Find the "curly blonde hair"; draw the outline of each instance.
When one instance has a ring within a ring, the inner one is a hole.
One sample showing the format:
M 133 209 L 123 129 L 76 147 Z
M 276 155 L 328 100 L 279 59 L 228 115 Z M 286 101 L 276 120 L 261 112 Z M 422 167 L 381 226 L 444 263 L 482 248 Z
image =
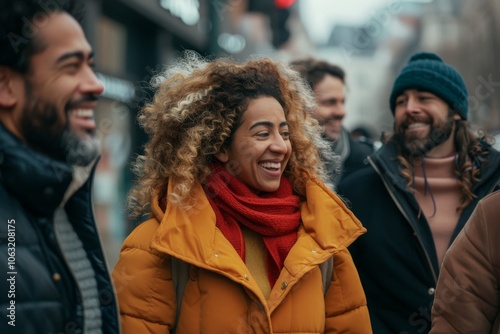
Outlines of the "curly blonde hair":
M 138 157 L 132 167 L 138 178 L 129 196 L 129 207 L 132 218 L 149 212 L 151 199 L 157 195 L 186 209 L 192 208 L 196 203 L 192 193 L 198 183 L 203 184 L 211 171 L 210 166 L 215 160 L 215 154 L 225 145 L 230 145 L 234 132 L 239 125 L 250 100 L 263 96 L 274 97 L 283 107 L 290 132 L 290 140 L 293 150 L 284 174 L 289 178 L 297 194 L 305 197 L 305 183 L 312 175 L 326 181 L 326 174 L 323 161 L 329 158 L 329 145 L 321 136 L 322 131 L 317 122 L 309 113 L 315 107 L 311 90 L 298 73 L 279 62 L 264 58 L 251 60 L 241 64 L 231 59 L 220 59 L 209 62 L 193 52 L 186 52 L 182 58 L 153 79 L 153 85 L 156 89 L 153 101 L 145 106 L 139 115 L 138 120 L 150 138 L 145 147 L 145 154 Z M 166 194 L 168 182 L 173 182 L 173 191 Z

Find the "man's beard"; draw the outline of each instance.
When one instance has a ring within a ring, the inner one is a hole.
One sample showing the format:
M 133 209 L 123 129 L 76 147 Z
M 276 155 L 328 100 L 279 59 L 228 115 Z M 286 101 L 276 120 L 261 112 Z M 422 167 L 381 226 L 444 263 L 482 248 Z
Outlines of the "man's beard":
M 65 109 L 67 123 L 64 124 L 59 118 L 57 107 L 53 104 L 40 98 L 36 98 L 32 93 L 32 88 L 30 84 L 26 82 L 26 104 L 22 112 L 21 121 L 22 132 L 28 144 L 37 150 L 56 160 L 64 162 L 71 165 L 86 166 L 90 164 L 98 155 L 100 151 L 100 143 L 93 133 L 88 136 L 79 137 L 78 134 L 71 130 L 69 120 L 69 112 L 72 103 L 68 104 Z M 95 100 L 95 97 L 86 97 L 85 101 Z
M 453 117 L 454 114 L 452 110 L 449 110 L 446 120 L 442 123 L 437 124 L 433 122 L 430 125 L 430 130 L 429 135 L 424 138 L 419 137 L 417 134 L 411 134 L 407 135 L 403 132 L 406 130 L 406 126 L 399 126 L 396 130 L 396 138 L 401 145 L 404 151 L 409 155 L 414 155 L 423 156 L 428 152 L 448 140 L 453 132 L 455 121 Z

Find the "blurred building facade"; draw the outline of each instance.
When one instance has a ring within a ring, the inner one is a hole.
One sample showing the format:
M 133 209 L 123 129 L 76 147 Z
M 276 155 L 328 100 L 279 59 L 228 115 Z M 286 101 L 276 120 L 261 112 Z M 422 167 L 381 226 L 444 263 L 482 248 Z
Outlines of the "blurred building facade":
M 106 88 L 97 111 L 98 131 L 103 143 L 102 157 L 97 170 L 94 188 L 95 209 L 111 268 L 115 264 L 122 241 L 137 222 L 128 221 L 126 213 L 126 196 L 133 182 L 130 164 L 141 151 L 147 137 L 137 125 L 136 117 L 143 104 L 153 96 L 148 82 L 162 68 L 181 55 L 182 50 L 194 50 L 206 57 L 229 56 L 241 60 L 258 56 L 266 56 L 286 61 L 311 56 L 336 63 L 346 69 L 348 86 L 346 128 L 351 129 L 361 126 L 366 128 L 377 137 L 379 133 L 392 130 L 393 118 L 389 110 L 388 99 L 393 80 L 412 53 L 423 50 L 436 52 L 460 70 L 466 80 L 469 90 L 470 118 L 475 127 L 492 132 L 500 132 L 500 67 L 495 64 L 500 55 L 500 0 L 479 0 L 389 1 L 363 24 L 334 26 L 325 45 L 316 45 L 305 29 L 306 22 L 317 18 L 304 16 L 299 9 L 309 2 L 302 0 L 87 0 L 84 28 L 96 54 L 97 71 Z
M 346 69 L 349 89 L 347 104 L 346 124 L 348 128 L 364 126 L 378 133 L 392 130 L 393 118 L 389 110 L 388 98 L 394 79 L 413 53 L 420 51 L 436 52 L 445 60 L 457 68 L 463 75 L 469 90 L 470 121 L 473 128 L 491 133 L 500 133 L 500 67 L 496 64 L 500 56 L 500 2 L 496 0 L 429 0 L 425 1 L 409 0 L 389 1 L 362 25 L 334 27 L 328 43 L 314 50 L 316 56 L 339 64 Z
M 437 31 L 440 37 L 436 44 L 436 49 L 459 68 L 468 85 L 469 97 L 470 118 L 476 127 L 483 129 L 490 133 L 498 133 L 500 129 L 500 67 L 497 63 L 500 59 L 500 2 L 495 0 L 485 0 L 467 1 L 463 0 L 460 5 L 454 4 L 457 8 L 453 13 L 452 22 L 447 25 L 437 25 L 441 32 Z M 444 32 L 448 29 L 453 31 L 453 38 L 451 42 L 447 42 Z
M 239 59 L 245 59 L 256 54 L 270 56 L 279 48 L 290 47 L 290 42 L 300 39 L 300 31 L 295 30 L 278 41 L 273 40 L 273 30 L 288 33 L 288 22 L 294 1 L 285 1 L 282 8 L 277 8 L 273 2 L 246 0 L 87 0 L 85 4 L 85 15 L 83 26 L 89 40 L 94 47 L 97 74 L 106 87 L 96 113 L 98 132 L 103 144 L 103 148 L 94 183 L 94 207 L 110 267 L 114 266 L 118 258 L 121 243 L 138 222 L 127 219 L 126 197 L 134 181 L 134 176 L 131 171 L 131 162 L 141 153 L 147 138 L 137 123 L 137 115 L 144 104 L 152 98 L 153 92 L 150 86 L 151 79 L 166 66 L 181 55 L 184 50 L 193 50 L 206 57 L 229 56 Z M 285 15 L 277 22 L 276 9 L 281 9 Z M 265 2 L 267 7 L 259 8 Z
M 96 113 L 98 134 L 102 142 L 102 152 L 94 184 L 94 208 L 109 262 L 109 266 L 113 267 L 117 260 L 122 241 L 136 223 L 127 219 L 126 204 L 126 197 L 134 179 L 129 165 L 142 150 L 146 137 L 137 124 L 136 117 L 143 104 L 150 99 L 152 94 L 149 84 L 154 75 L 185 49 L 191 49 L 205 55 L 210 51 L 209 36 L 209 0 L 203 0 L 122 0 L 90 0 L 85 3 L 84 29 L 95 51 L 96 69 L 98 76 L 104 84 L 105 88 Z
M 500 25 L 498 21 L 500 17 L 500 2 L 493 0 L 478 0 L 474 1 L 462 0 L 435 0 L 422 6 L 417 43 L 408 49 L 405 55 L 418 51 L 432 51 L 437 53 L 461 72 L 467 84 L 469 95 L 469 119 L 473 128 L 479 131 L 484 130 L 490 133 L 498 132 L 500 128 L 499 116 L 500 110 L 500 69 L 497 63 L 500 56 Z

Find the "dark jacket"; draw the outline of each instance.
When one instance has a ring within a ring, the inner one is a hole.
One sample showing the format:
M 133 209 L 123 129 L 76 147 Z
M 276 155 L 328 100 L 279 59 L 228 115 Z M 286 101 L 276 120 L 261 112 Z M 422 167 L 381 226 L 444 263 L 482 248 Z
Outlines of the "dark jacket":
M 352 137 L 347 130 L 343 128 L 342 131 L 342 139 L 332 143 L 332 150 L 339 158 L 337 162 L 336 158 L 333 162 L 327 162 L 327 167 L 331 182 L 334 186 L 338 186 L 341 180 L 357 170 L 368 166 L 368 162 L 367 157 L 375 152 L 375 147 L 372 141 L 365 139 L 361 140 L 352 138 Z
M 343 164 L 342 173 L 342 178 L 346 178 L 350 174 L 356 171 L 361 168 L 369 166 L 367 158 L 376 151 L 372 142 L 366 139 L 355 139 L 349 136 L 349 142 L 350 152 Z
M 352 210 L 368 231 L 366 235 L 360 237 L 350 249 L 361 278 L 366 294 L 374 333 L 427 333 L 430 329 L 430 314 L 439 270 L 436 252 L 430 228 L 424 215 L 418 216 L 419 206 L 413 194 L 407 189 L 405 180 L 399 172 L 401 164 L 395 159 L 398 151 L 394 143 L 390 142 L 381 148 L 369 159 L 371 166 L 355 173 L 341 183 L 337 192 L 349 202 Z M 472 190 L 477 197 L 463 210 L 451 240 L 453 241 L 464 225 L 480 199 L 493 191 L 500 179 L 500 153 L 490 148 L 490 153 L 487 160 L 482 167 L 480 180 Z
M 45 333 L 82 333 L 82 305 L 81 296 L 66 261 L 63 257 L 53 225 L 54 212 L 60 204 L 66 191 L 72 180 L 72 171 L 71 166 L 52 160 L 46 156 L 34 151 L 14 137 L 0 124 L 0 266 L 4 274 L 0 280 L 0 333 L 20 333 L 24 334 Z M 118 309 L 115 295 L 98 235 L 91 202 L 91 177 L 67 202 L 65 207 L 68 218 L 82 242 L 96 275 L 103 324 L 102 329 L 103 333 L 119 333 Z

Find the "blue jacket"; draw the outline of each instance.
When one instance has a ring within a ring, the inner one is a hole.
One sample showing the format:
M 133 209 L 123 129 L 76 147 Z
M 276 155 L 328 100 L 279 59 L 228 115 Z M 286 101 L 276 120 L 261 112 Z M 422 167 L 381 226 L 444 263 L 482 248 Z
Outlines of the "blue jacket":
M 355 173 L 341 182 L 338 189 L 339 194 L 349 203 L 353 212 L 367 229 L 368 233 L 362 236 L 349 248 L 359 273 L 366 295 L 374 334 L 387 333 L 427 333 L 430 329 L 430 316 L 439 269 L 437 256 L 431 231 L 424 214 L 418 217 L 419 206 L 414 196 L 406 187 L 406 181 L 399 172 L 401 166 L 396 157 L 398 152 L 395 143 L 389 142 L 368 159 L 371 166 Z M 495 190 L 500 179 L 500 153 L 490 148 L 487 160 L 482 166 L 480 180 L 472 190 L 477 196 L 462 212 L 452 237 L 452 242 L 462 228 L 480 199 Z
M 53 226 L 53 216 L 72 180 L 72 170 L 70 166 L 54 160 L 33 150 L 13 136 L 0 123 L 0 267 L 3 273 L 0 282 L 0 333 L 20 333 L 24 334 L 45 333 L 82 333 L 82 305 L 81 296 L 66 261 L 63 257 Z M 67 202 L 65 208 L 69 219 L 82 242 L 95 272 L 98 285 L 103 333 L 116 333 L 120 331 L 116 298 L 99 239 L 91 202 L 91 176 L 87 181 Z

